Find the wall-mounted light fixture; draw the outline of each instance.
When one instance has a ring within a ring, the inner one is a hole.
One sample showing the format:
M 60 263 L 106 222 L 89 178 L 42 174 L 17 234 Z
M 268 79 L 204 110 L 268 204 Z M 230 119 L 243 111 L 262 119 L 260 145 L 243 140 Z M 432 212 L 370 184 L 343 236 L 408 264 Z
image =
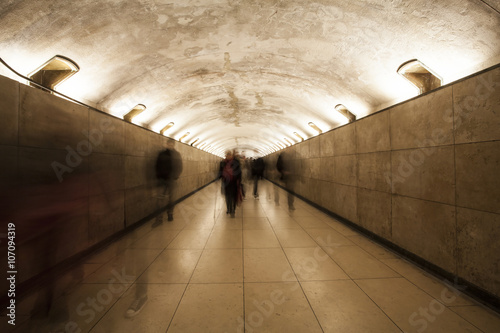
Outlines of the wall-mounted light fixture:
M 338 104 L 335 106 L 335 110 L 344 116 L 349 122 L 350 123 L 355 121 L 356 119 L 356 115 L 355 115 L 348 110 L 343 104 Z
M 291 146 L 294 144 L 291 142 L 289 142 L 291 141 L 286 138 L 283 139 Z
M 300 139 L 300 141 L 304 141 L 304 139 L 301 135 L 296 132 L 292 133 Z
M 398 68 L 397 72 L 406 79 L 419 90 L 420 95 L 421 94 L 440 87 L 442 83 L 442 79 L 430 69 L 418 60 L 417 59 L 413 59 L 404 63 Z
M 310 126 L 314 129 L 320 134 L 323 132 L 319 127 L 312 122 L 309 122 L 308 125 Z
M 66 57 L 60 55 L 56 55 L 30 74 L 28 74 L 28 77 L 35 82 L 45 87 L 49 88 L 53 90 L 60 84 L 76 73 L 80 70 L 79 66 L 72 60 Z M 35 87 L 40 88 L 40 87 L 34 84 L 30 83 L 30 85 Z
M 190 134 L 190 132 L 186 132 L 184 135 L 179 138 L 179 142 L 183 142 L 181 141 Z
M 146 110 L 146 106 L 142 104 L 139 104 L 137 105 L 122 118 L 128 122 L 132 122 L 132 119 L 138 115 Z
M 173 126 L 175 125 L 173 124 L 175 123 L 171 122 L 165 126 L 160 132 L 161 135 L 164 135 L 165 132 Z
M 198 140 L 199 142 L 199 138 L 197 138 L 197 139 L 193 141 L 190 145 L 193 146 Z

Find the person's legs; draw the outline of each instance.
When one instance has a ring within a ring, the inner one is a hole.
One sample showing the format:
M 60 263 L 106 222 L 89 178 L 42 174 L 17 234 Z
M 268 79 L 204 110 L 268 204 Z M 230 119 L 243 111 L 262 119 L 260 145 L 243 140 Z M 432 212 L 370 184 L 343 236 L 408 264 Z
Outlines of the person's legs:
M 258 196 L 258 186 L 259 176 L 255 175 L 254 178 L 254 189 L 253 193 L 255 198 L 259 197 Z
M 165 198 L 167 190 L 166 184 L 165 180 L 158 180 L 157 197 L 157 204 L 156 209 L 157 207 L 157 212 L 160 212 L 163 208 L 164 203 L 165 205 Z M 153 228 L 158 226 L 158 225 L 162 224 L 163 220 L 163 213 L 158 213 L 157 217 L 156 215 L 156 220 L 152 225 Z
M 289 179 L 288 180 L 286 183 L 286 187 L 288 191 L 287 197 L 288 201 L 288 206 L 289 210 L 295 210 L 294 203 L 294 195 L 291 193 L 294 192 L 294 184 L 293 180 Z
M 174 196 L 176 192 L 177 182 L 174 180 L 170 180 L 167 182 L 168 200 L 167 209 L 168 221 L 173 221 L 173 214 L 175 203 L 174 199 L 175 197 Z

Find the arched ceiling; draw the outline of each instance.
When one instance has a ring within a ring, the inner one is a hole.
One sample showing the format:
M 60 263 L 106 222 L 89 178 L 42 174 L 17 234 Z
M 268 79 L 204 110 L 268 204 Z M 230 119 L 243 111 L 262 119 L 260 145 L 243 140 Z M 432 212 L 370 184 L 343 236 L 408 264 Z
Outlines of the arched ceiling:
M 343 1 L 321 0 L 87 0 L 1 0 L 0 8 L 0 57 L 25 76 L 57 54 L 72 58 L 82 69 L 56 89 L 60 92 L 121 118 L 139 102 L 147 106 L 147 110 L 134 119 L 134 123 L 158 132 L 171 121 L 176 124 L 164 134 L 177 140 L 189 131 L 183 142 L 210 145 L 218 153 L 233 148 L 261 155 L 268 153 L 276 143 L 297 142 L 295 131 L 306 139 L 318 133 L 307 124 L 312 121 L 325 132 L 348 121 L 333 109 L 340 102 L 359 118 L 416 95 L 416 90 L 395 72 L 403 62 L 416 58 L 440 75 L 445 84 L 500 62 L 500 0 L 494 0 L 361 0 Z M 0 74 L 13 76 L 2 66 Z

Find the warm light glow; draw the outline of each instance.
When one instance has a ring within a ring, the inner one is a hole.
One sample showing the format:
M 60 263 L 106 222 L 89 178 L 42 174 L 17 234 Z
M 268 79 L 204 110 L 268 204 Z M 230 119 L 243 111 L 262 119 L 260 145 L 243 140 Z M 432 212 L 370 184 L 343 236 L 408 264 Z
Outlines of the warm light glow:
M 79 66 L 72 60 L 64 56 L 56 55 L 34 71 L 28 75 L 29 78 L 45 87 L 55 90 L 57 86 L 75 74 L 80 70 Z M 33 84 L 29 84 L 35 87 L 39 87 Z
M 146 110 L 146 106 L 142 104 L 138 104 L 123 117 L 124 120 L 130 122 L 132 122 L 133 118 L 140 114 Z
M 335 106 L 335 110 L 340 114 L 346 118 L 349 122 L 353 122 L 356 120 L 356 116 L 352 113 L 342 104 L 338 104 Z
M 397 69 L 397 73 L 399 74 L 407 80 L 418 89 L 420 94 L 427 92 L 440 87 L 442 83 L 442 79 L 434 72 L 417 59 L 413 59 L 404 63 Z
M 178 139 L 179 142 L 183 142 L 181 141 L 191 133 L 189 132 L 186 133 Z
M 316 125 L 312 122 L 310 122 L 307 124 L 318 132 L 318 134 L 321 134 L 323 131 Z
M 296 132 L 292 133 L 300 139 L 300 141 L 304 141 L 304 139 L 301 135 Z
M 161 128 L 160 134 L 162 135 L 166 134 L 164 133 L 173 126 L 175 125 L 173 124 L 175 123 L 171 122 L 170 123 L 166 125 L 162 130 Z
M 290 142 L 291 141 L 286 138 L 283 139 L 290 145 L 288 146 L 292 146 L 293 144 L 294 143 Z

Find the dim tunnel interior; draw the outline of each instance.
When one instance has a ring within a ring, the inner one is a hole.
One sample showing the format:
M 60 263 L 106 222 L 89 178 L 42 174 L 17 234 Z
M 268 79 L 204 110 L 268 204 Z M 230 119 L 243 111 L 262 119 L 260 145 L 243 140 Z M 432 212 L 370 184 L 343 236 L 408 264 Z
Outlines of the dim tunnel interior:
M 0 162 L 1 210 L 0 251 L 6 274 L 0 296 L 2 306 L 0 331 L 15 332 L 497 332 L 500 328 L 500 175 L 500 6 L 498 1 L 345 1 L 217 0 L 172 2 L 148 0 L 78 1 L 7 1 L 0 3 Z M 159 176 L 157 164 L 167 149 L 170 176 Z M 263 175 L 256 171 L 257 160 L 263 160 Z

